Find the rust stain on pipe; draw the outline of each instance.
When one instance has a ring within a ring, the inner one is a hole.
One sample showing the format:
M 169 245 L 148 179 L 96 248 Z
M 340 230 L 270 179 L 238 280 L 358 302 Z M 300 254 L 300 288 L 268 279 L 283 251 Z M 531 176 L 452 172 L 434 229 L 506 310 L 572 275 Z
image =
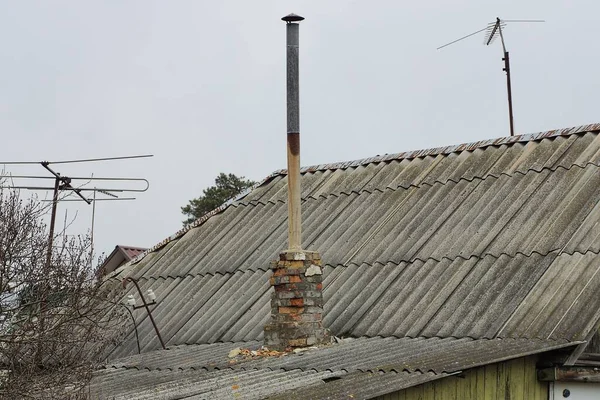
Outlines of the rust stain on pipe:
M 292 155 L 297 156 L 300 154 L 300 137 L 299 133 L 288 133 L 287 136 L 288 149 Z

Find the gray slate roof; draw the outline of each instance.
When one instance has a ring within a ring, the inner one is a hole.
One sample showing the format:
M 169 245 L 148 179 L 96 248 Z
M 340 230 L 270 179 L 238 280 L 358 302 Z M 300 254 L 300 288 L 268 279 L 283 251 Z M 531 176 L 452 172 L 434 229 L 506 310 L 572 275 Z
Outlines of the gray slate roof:
M 351 394 L 355 398 L 373 397 L 458 373 L 468 368 L 565 347 L 573 344 L 566 341 L 545 341 L 525 339 L 501 339 L 409 338 L 378 337 L 347 340 L 339 344 L 280 357 L 227 358 L 229 351 L 237 347 L 259 349 L 261 342 L 219 343 L 204 345 L 185 345 L 128 357 L 112 363 L 98 373 L 91 390 L 94 395 L 99 396 L 133 399 L 156 398 L 231 398 L 238 397 L 251 399 L 255 398 L 274 397 L 285 399 L 340 398 Z
M 303 248 L 320 251 L 325 264 L 325 325 L 337 336 L 384 338 L 467 338 L 472 339 L 519 338 L 557 344 L 584 340 L 597 325 L 600 317 L 600 259 L 596 256 L 600 250 L 600 124 L 431 150 L 381 156 L 365 160 L 303 168 Z M 113 276 L 116 281 L 130 274 L 139 279 L 144 289 L 152 287 L 159 299 L 154 314 L 167 346 L 260 341 L 269 313 L 269 264 L 286 246 L 286 171 L 278 171 L 241 198 L 224 205 L 189 228 L 168 238 Z M 160 348 L 152 328 L 142 311 L 137 311 L 142 351 Z M 126 357 L 137 352 L 133 332 L 110 355 L 111 359 Z

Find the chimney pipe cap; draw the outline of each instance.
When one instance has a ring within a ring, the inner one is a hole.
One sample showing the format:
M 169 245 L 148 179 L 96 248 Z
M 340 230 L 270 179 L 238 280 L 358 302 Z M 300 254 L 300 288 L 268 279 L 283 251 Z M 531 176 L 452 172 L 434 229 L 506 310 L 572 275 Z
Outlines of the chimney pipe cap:
M 282 20 L 288 22 L 286 23 L 299 22 L 305 19 L 304 17 L 292 13 L 288 15 L 283 17 L 282 16 Z

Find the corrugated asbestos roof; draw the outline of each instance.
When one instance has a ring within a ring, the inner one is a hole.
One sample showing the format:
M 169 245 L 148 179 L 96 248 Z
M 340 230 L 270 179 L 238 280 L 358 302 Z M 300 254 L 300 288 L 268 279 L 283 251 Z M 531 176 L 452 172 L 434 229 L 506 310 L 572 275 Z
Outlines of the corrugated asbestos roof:
M 325 264 L 325 324 L 336 336 L 403 338 L 468 338 L 472 339 L 513 338 L 574 343 L 583 339 L 597 326 L 600 315 L 600 257 L 600 124 L 576 128 L 373 158 L 351 162 L 303 168 L 303 248 L 320 251 Z M 273 174 L 247 194 L 225 205 L 151 249 L 112 277 L 116 281 L 130 274 L 139 279 L 143 290 L 151 286 L 159 298 L 153 313 L 168 346 L 260 341 L 269 313 L 269 263 L 286 247 L 287 219 L 285 170 Z M 143 312 L 137 311 L 142 352 L 159 348 L 157 337 Z M 109 356 L 113 359 L 128 356 L 137 352 L 133 331 Z
M 181 398 L 185 396 L 198 396 L 193 398 L 215 398 L 224 397 L 261 398 L 275 396 L 282 398 L 336 398 L 352 396 L 356 398 L 372 397 L 451 375 L 476 366 L 561 348 L 574 344 L 564 341 L 544 341 L 524 339 L 487 339 L 423 338 L 385 338 L 378 337 L 346 340 L 339 344 L 280 357 L 228 358 L 229 351 L 237 347 L 259 349 L 261 342 L 223 343 L 178 346 L 165 351 L 156 351 L 119 360 L 98 373 L 91 390 L 93 394 L 109 397 L 136 399 L 149 398 Z

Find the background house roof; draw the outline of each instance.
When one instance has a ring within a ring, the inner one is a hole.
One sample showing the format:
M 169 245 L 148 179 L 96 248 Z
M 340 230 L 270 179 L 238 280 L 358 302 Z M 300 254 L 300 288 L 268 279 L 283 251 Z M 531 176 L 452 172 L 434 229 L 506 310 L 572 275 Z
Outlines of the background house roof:
M 382 341 L 392 338 L 524 339 L 546 343 L 535 351 L 546 351 L 554 344 L 572 345 L 584 340 L 596 329 L 600 315 L 600 261 L 597 256 L 600 249 L 600 124 L 444 148 L 383 156 L 352 162 L 303 168 L 303 248 L 320 252 L 325 263 L 324 274 L 325 325 L 334 335 L 369 338 Z M 244 196 L 229 203 L 156 246 L 112 278 L 119 279 L 130 274 L 140 280 L 143 290 L 152 287 L 159 298 L 154 314 L 167 346 L 229 342 L 252 344 L 260 340 L 270 312 L 269 263 L 286 247 L 287 219 L 285 171 L 276 172 Z M 148 320 L 140 322 L 140 339 L 143 351 L 157 349 L 160 345 Z M 126 357 L 138 351 L 133 333 L 111 354 L 112 358 Z M 479 351 L 489 361 L 494 357 L 486 350 Z
M 104 261 L 98 269 L 98 275 L 105 275 L 110 273 L 114 271 L 119 267 L 130 261 L 143 253 L 148 249 L 144 248 L 134 247 L 131 246 L 117 245 L 111 253 Z

